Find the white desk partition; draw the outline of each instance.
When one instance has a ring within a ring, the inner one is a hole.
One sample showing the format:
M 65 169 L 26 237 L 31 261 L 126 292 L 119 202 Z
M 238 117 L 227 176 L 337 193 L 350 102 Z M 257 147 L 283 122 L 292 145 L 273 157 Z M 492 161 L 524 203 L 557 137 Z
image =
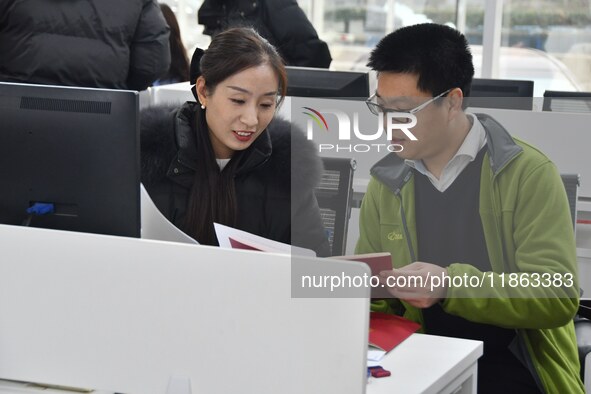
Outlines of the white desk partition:
M 290 297 L 290 257 L 286 256 L 176 243 L 0 225 L 0 378 L 140 394 L 190 393 L 340 393 L 365 393 L 365 369 L 369 300 L 362 298 L 333 298 L 295 299 Z M 366 265 L 305 258 L 300 264 L 338 264 L 351 275 L 370 273 Z M 174 391 L 170 377 L 176 377 L 178 391 Z
M 191 85 L 188 81 L 179 83 L 150 87 L 147 90 L 147 94 L 148 98 L 144 104 L 153 105 L 180 104 L 184 103 L 186 101 L 196 101 L 190 89 Z
M 489 114 L 499 121 L 511 134 L 533 145 L 547 155 L 556 165 L 561 173 L 577 173 L 581 175 L 581 182 L 578 196 L 585 197 L 591 197 L 591 114 L 551 112 L 537 112 L 517 110 L 475 108 L 468 111 Z

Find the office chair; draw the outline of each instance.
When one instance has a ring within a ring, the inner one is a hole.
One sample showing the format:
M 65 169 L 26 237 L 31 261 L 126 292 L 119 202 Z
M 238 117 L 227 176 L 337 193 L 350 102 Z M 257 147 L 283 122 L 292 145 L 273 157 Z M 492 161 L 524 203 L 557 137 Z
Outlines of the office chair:
M 591 299 L 581 299 L 577 315 L 574 320 L 575 329 L 580 362 L 581 366 L 581 379 L 586 383 L 586 391 L 591 393 L 591 303 Z M 576 231 L 576 226 L 578 189 L 580 182 L 580 178 L 578 174 L 560 174 L 564 184 L 568 199 L 571 212 L 571 216 L 573 223 L 573 227 Z
M 581 365 L 580 373 L 586 389 L 586 393 L 591 393 L 591 299 L 581 299 L 577 315 L 574 320 L 574 324 L 580 363 Z
M 315 190 L 315 194 L 319 203 L 323 224 L 328 237 L 332 256 L 345 254 L 348 225 L 351 210 L 353 190 L 352 186 L 354 171 L 356 167 L 356 163 L 354 159 L 346 158 L 335 158 L 323 157 L 324 170 L 320 184 Z
M 591 92 L 578 92 L 552 91 L 547 90 L 544 92 L 543 111 L 567 112 L 582 113 L 587 113 L 591 112 Z
M 571 217 L 573 223 L 573 227 L 576 232 L 577 210 L 578 188 L 580 184 L 580 178 L 579 174 L 561 174 L 561 176 L 567 195 L 570 207 Z

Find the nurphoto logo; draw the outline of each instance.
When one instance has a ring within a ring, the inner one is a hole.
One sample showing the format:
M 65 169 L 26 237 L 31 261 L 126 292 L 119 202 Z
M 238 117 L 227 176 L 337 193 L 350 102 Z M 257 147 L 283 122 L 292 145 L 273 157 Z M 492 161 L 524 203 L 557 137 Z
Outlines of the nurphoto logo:
M 362 130 L 360 126 L 359 113 L 354 111 L 352 123 L 348 114 L 344 111 L 333 109 L 324 109 L 320 111 L 309 107 L 302 107 L 305 111 L 302 113 L 308 116 L 307 124 L 306 128 L 308 140 L 313 140 L 314 132 L 315 128 L 324 132 L 331 132 L 326 115 L 332 115 L 336 118 L 338 126 L 338 142 L 351 141 L 353 136 L 357 139 L 364 141 L 376 141 L 383 138 L 384 130 L 386 131 L 386 141 L 392 141 L 393 134 L 393 130 L 401 130 L 411 141 L 417 141 L 416 136 L 409 130 L 417 124 L 417 117 L 413 114 L 400 112 L 388 112 L 383 116 L 378 117 L 377 131 Z M 329 151 L 368 152 L 374 150 L 381 152 L 384 150 L 391 152 L 402 152 L 403 146 L 399 144 L 389 143 L 390 144 L 381 143 L 341 144 L 343 143 L 331 144 L 321 143 L 319 146 L 319 152 Z M 384 129 L 384 120 L 385 119 L 386 126 Z

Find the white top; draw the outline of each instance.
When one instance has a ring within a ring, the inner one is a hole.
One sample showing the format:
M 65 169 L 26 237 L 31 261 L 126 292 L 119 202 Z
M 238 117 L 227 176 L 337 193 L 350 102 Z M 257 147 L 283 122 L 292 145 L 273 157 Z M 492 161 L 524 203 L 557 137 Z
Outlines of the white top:
M 482 125 L 475 115 L 467 113 L 467 115 L 471 121 L 472 125 L 462 144 L 456 153 L 445 166 L 439 179 L 438 179 L 429 171 L 421 160 L 405 160 L 407 165 L 414 168 L 422 174 L 427 176 L 435 188 L 441 192 L 444 192 L 457 178 L 470 162 L 474 160 L 480 150 L 486 143 L 486 134 Z
M 230 158 L 226 159 L 220 159 L 216 158 L 216 161 L 218 165 L 220 168 L 220 172 L 222 171 L 229 162 L 231 160 Z

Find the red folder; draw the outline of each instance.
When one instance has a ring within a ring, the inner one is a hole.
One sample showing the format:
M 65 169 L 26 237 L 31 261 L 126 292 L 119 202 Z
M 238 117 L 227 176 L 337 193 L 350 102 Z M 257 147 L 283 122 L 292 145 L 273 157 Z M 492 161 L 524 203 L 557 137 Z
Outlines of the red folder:
M 379 348 L 387 352 L 391 350 L 420 328 L 419 324 L 399 316 L 378 312 L 370 312 L 369 337 L 369 345 Z
M 231 237 L 229 237 L 229 241 L 232 248 L 237 249 L 252 250 L 259 251 L 263 251 L 260 248 L 235 239 Z

